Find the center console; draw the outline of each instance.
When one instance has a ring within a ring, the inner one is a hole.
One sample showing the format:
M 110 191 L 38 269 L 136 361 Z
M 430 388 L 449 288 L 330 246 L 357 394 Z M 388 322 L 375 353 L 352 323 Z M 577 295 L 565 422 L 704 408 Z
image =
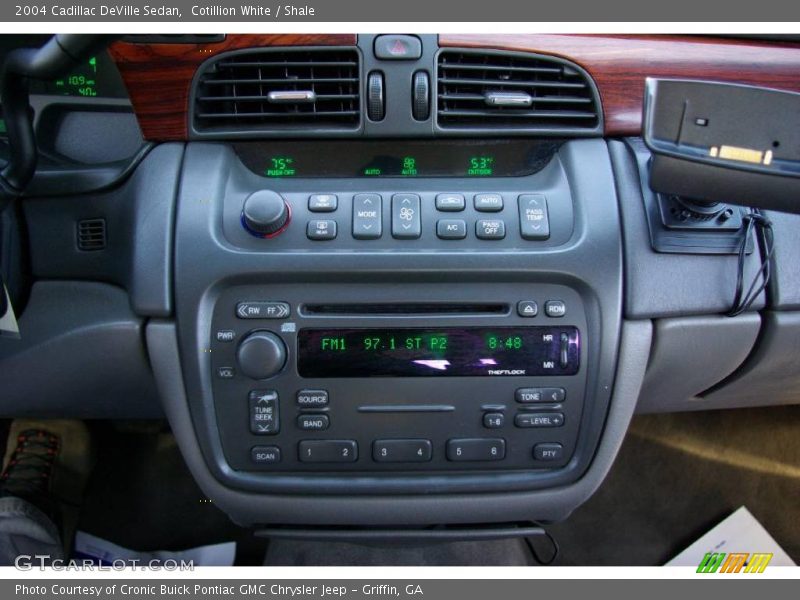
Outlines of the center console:
M 476 148 L 457 141 L 441 142 L 424 162 L 417 147 L 367 148 L 355 141 L 343 167 L 304 162 L 302 148 L 256 143 L 191 143 L 187 146 L 176 223 L 175 271 L 178 336 L 187 407 L 204 468 L 224 493 L 216 499 L 235 517 L 251 522 L 320 523 L 339 497 L 365 509 L 353 523 L 379 519 L 375 499 L 424 494 L 455 498 L 528 494 L 576 484 L 587 473 L 598 450 L 615 381 L 621 321 L 621 241 L 613 180 L 606 142 L 596 140 L 513 142 L 513 152 L 500 152 L 491 140 Z M 243 507 L 255 498 L 313 501 L 319 512 L 310 514 Z M 432 522 L 463 521 L 462 514 L 428 514 Z M 414 163 L 417 175 L 396 174 Z M 379 168 L 395 176 L 365 175 Z

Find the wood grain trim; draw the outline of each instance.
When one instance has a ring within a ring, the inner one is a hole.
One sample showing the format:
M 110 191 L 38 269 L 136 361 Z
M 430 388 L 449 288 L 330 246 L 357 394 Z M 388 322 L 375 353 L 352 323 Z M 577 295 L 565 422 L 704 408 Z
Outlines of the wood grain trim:
M 141 44 L 117 42 L 109 49 L 119 69 L 127 88 L 144 137 L 153 141 L 168 141 L 185 140 L 188 136 L 187 125 L 188 101 L 192 79 L 198 66 L 210 57 L 222 52 L 245 48 L 271 46 L 301 46 L 356 45 L 356 35 L 350 34 L 257 35 L 249 34 L 227 35 L 224 41 L 205 44 Z
M 638 135 L 641 131 L 644 79 L 649 76 L 671 78 L 704 79 L 755 85 L 800 92 L 800 44 L 757 42 L 706 37 L 654 35 L 645 36 L 561 35 L 546 34 L 536 35 L 486 35 L 446 34 L 439 37 L 440 46 L 482 48 L 533 52 L 556 55 L 570 60 L 582 66 L 594 79 L 598 87 L 604 111 L 606 135 Z

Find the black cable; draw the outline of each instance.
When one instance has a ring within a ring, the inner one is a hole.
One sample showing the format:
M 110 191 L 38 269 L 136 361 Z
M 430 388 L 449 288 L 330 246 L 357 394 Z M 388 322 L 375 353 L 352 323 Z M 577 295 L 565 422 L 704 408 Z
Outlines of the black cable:
M 538 551 L 534 545 L 531 537 L 524 537 L 523 539 L 531 554 L 535 562 L 541 566 L 547 566 L 552 565 L 560 553 L 560 548 L 555 538 L 546 530 L 542 527 L 543 534 L 548 540 L 552 547 L 552 555 L 547 560 L 543 560 Z
M 733 317 L 739 315 L 748 310 L 763 291 L 767 288 L 771 275 L 771 259 L 774 248 L 774 240 L 771 222 L 755 208 L 743 218 L 746 223 L 744 235 L 738 252 L 737 271 L 737 278 L 733 304 L 726 316 Z M 753 230 L 755 230 L 759 248 L 763 257 L 760 266 L 745 293 L 744 288 L 744 272 L 746 264 L 746 253 L 747 245 Z

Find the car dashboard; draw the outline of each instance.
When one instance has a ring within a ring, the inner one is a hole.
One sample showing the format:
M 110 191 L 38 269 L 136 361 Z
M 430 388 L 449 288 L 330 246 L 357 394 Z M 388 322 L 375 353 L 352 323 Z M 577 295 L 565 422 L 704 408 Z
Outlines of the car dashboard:
M 800 301 L 796 216 L 766 210 L 774 232 L 774 254 L 754 243 L 741 261 L 737 252 L 746 207 L 712 213 L 650 189 L 651 152 L 641 138 L 646 78 L 715 81 L 800 91 L 800 44 L 692 36 L 543 35 L 239 35 L 123 38 L 65 79 L 31 89 L 42 161 L 22 203 L 3 220 L 4 276 L 19 317 L 21 339 L 0 341 L 4 415 L 168 420 L 187 465 L 205 494 L 239 524 L 258 527 L 385 527 L 561 521 L 592 495 L 608 473 L 634 414 L 797 404 Z M 750 282 L 765 260 L 773 264 L 769 284 L 740 315 L 728 317 L 738 272 Z

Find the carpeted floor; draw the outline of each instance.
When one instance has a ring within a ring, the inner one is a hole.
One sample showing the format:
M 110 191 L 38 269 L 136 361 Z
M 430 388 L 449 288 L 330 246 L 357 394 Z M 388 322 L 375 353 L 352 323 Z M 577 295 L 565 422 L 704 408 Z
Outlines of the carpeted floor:
M 562 550 L 555 565 L 661 565 L 741 505 L 745 505 L 793 558 L 800 564 L 800 407 L 640 416 L 635 419 L 610 475 L 598 492 L 567 521 L 547 526 Z M 89 482 L 80 522 L 82 530 L 137 550 L 174 549 L 232 540 L 237 541 L 237 564 L 264 564 L 513 565 L 534 564 L 529 550 L 521 540 L 388 547 L 285 541 L 267 542 L 238 527 L 202 495 L 187 470 L 171 435 L 159 423 L 127 424 L 123 429 L 97 421 L 92 427 L 98 460 Z M 549 549 L 545 544 L 540 553 L 546 557 Z

